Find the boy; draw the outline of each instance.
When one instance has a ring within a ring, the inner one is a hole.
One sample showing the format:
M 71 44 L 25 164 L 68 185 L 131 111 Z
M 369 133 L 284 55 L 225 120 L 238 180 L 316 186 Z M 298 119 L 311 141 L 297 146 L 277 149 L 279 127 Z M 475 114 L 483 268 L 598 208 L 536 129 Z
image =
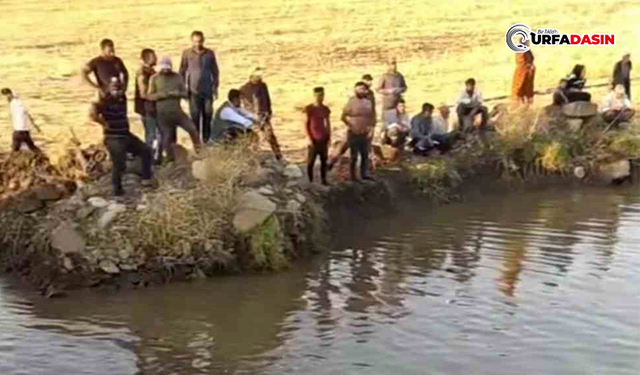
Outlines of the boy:
M 20 150 L 22 145 L 26 144 L 29 149 L 34 152 L 39 153 L 42 152 L 33 142 L 30 132 L 30 125 L 33 125 L 40 134 L 41 132 L 40 128 L 35 123 L 35 122 L 24 106 L 21 100 L 18 99 L 9 88 L 3 88 L 0 93 L 6 97 L 9 103 L 13 126 L 14 130 L 13 134 L 12 151 L 16 152 Z
M 325 95 L 323 87 L 316 87 L 313 91 L 315 99 L 314 103 L 309 105 L 305 109 L 306 116 L 305 125 L 305 129 L 310 142 L 308 148 L 307 170 L 309 181 L 313 183 L 313 171 L 316 159 L 319 155 L 321 163 L 321 177 L 323 185 L 328 186 L 327 177 L 327 167 L 328 151 L 330 143 L 331 133 L 330 114 L 331 112 L 329 108 L 323 104 Z

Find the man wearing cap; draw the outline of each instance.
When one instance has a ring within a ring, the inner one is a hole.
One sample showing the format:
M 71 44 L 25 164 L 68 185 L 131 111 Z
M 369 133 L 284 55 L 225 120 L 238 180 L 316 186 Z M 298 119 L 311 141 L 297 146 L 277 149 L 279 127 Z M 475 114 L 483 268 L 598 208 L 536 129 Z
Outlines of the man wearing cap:
M 629 99 L 631 98 L 630 81 L 632 67 L 631 58 L 629 53 L 626 53 L 620 61 L 615 64 L 613 75 L 613 84 L 622 84 L 625 90 L 626 95 Z
M 213 102 L 218 98 L 219 78 L 219 69 L 215 53 L 210 49 L 204 47 L 204 34 L 200 31 L 193 31 L 191 35 L 192 47 L 183 52 L 179 72 L 187 86 L 189 103 L 191 118 L 195 125 L 199 134 L 202 134 L 202 139 L 205 144 L 209 141 L 211 134 L 211 124 L 213 113 Z
M 272 109 L 271 100 L 267 84 L 263 80 L 263 68 L 257 67 L 250 72 L 249 81 L 240 88 L 242 99 L 244 109 L 253 113 L 257 113 L 260 119 L 260 129 L 265 139 L 269 144 L 275 156 L 278 160 L 282 159 L 282 155 L 279 144 L 275 135 L 270 121 L 272 116 Z
M 101 50 L 101 55 L 88 62 L 81 70 L 81 78 L 84 83 L 98 91 L 99 95 L 105 95 L 109 90 L 108 86 L 113 78 L 117 78 L 123 85 L 123 89 L 125 96 L 128 86 L 129 74 L 122 60 L 115 55 L 115 51 L 114 42 L 109 39 L 103 39 L 100 44 Z M 92 73 L 95 78 L 95 84 L 89 77 Z
M 124 192 L 122 184 L 122 178 L 126 168 L 126 158 L 128 153 L 141 157 L 142 161 L 142 185 L 146 187 L 152 186 L 152 151 L 148 146 L 129 131 L 129 124 L 127 114 L 127 101 L 124 95 L 124 87 L 117 77 L 113 77 L 111 83 L 107 86 L 107 90 L 97 101 L 92 103 L 90 107 L 89 117 L 91 121 L 102 126 L 104 134 L 104 144 L 108 151 L 113 164 L 112 171 L 112 178 L 113 192 L 115 196 L 122 196 Z
M 632 104 L 626 95 L 624 86 L 621 84 L 617 84 L 613 90 L 606 96 L 601 105 L 600 108 L 603 118 L 606 122 L 616 125 L 622 122 L 628 122 L 635 114 Z
M 168 57 L 164 57 L 158 65 L 158 72 L 150 78 L 147 96 L 148 100 L 156 101 L 156 110 L 157 120 L 161 135 L 161 140 L 158 149 L 158 158 L 155 163 L 162 163 L 163 151 L 166 150 L 170 162 L 175 160 L 176 127 L 180 127 L 188 133 L 193 143 L 195 151 L 198 153 L 202 146 L 197 130 L 189 117 L 185 114 L 180 105 L 180 100 L 189 97 L 182 76 L 172 70 L 172 60 Z
M 376 91 L 382 95 L 382 119 L 384 122 L 385 113 L 391 111 L 395 111 L 398 102 L 402 96 L 408 89 L 403 75 L 397 71 L 397 63 L 395 58 L 389 60 L 387 67 L 387 71 L 381 78 L 377 86 Z

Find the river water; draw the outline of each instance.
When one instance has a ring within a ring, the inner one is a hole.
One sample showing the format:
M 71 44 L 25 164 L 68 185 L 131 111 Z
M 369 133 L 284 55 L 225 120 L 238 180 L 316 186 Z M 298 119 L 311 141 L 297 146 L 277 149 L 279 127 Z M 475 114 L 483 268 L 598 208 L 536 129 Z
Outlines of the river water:
M 45 300 L 12 280 L 0 280 L 0 374 L 124 374 L 536 374 L 634 374 L 640 374 L 640 192 L 637 186 L 617 189 L 548 189 L 536 192 L 472 196 L 465 202 L 435 209 L 418 205 L 375 221 L 352 220 L 338 237 L 333 251 L 278 275 L 226 277 L 199 283 L 167 286 L 112 294 L 84 292 L 65 299 Z

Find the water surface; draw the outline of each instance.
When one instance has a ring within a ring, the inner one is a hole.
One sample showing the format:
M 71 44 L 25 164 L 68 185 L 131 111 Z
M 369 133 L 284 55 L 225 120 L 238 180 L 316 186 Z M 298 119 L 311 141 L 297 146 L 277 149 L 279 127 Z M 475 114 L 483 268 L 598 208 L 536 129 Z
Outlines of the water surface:
M 182 284 L 114 294 L 85 292 L 66 299 L 44 300 L 12 280 L 0 280 L 0 374 L 346 374 L 640 374 L 640 193 L 637 186 L 621 189 L 550 189 L 538 192 L 471 196 L 463 203 L 435 209 L 417 205 L 371 222 L 352 221 L 338 237 L 333 251 L 283 274 L 221 278 L 194 284 Z

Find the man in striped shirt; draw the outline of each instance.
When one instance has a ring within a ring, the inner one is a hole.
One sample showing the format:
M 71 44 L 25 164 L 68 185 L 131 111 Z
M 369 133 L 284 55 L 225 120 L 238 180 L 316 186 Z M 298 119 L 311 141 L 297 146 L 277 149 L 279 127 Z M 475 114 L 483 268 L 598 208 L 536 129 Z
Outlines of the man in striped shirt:
M 122 83 L 114 77 L 108 87 L 108 92 L 97 101 L 91 104 L 89 116 L 91 121 L 102 126 L 104 134 L 104 144 L 108 151 L 113 164 L 112 171 L 112 179 L 114 196 L 120 196 L 124 195 L 122 183 L 122 178 L 126 168 L 127 152 L 142 158 L 142 185 L 146 187 L 152 186 L 152 151 L 147 145 L 130 132 L 127 114 L 127 102 L 125 97 Z

